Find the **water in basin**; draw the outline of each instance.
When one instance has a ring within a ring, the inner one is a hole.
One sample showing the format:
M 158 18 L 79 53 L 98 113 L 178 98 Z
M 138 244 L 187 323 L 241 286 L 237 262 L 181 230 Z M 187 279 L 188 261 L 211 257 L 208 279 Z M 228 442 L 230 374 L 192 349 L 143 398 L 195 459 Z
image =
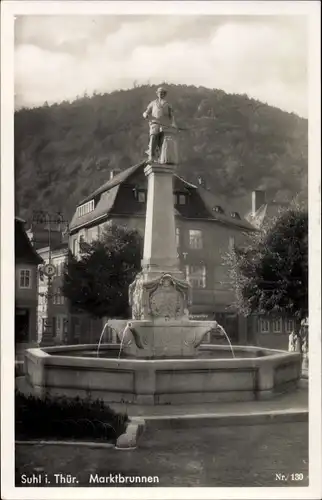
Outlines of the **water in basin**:
M 104 347 L 102 346 L 99 352 L 95 349 L 83 349 L 68 351 L 68 348 L 64 351 L 59 352 L 58 356 L 80 357 L 108 359 L 136 359 L 119 350 L 119 346 L 114 346 Z M 196 356 L 192 359 L 232 359 L 233 357 L 231 351 L 218 348 L 216 350 L 214 345 L 207 349 L 207 345 L 202 345 L 197 351 Z M 261 357 L 265 355 L 261 350 L 250 351 L 240 350 L 237 349 L 235 356 L 236 359 L 241 358 Z M 170 358 L 159 356 L 152 359 L 165 359 L 169 360 L 190 359 L 185 357 L 176 356 Z

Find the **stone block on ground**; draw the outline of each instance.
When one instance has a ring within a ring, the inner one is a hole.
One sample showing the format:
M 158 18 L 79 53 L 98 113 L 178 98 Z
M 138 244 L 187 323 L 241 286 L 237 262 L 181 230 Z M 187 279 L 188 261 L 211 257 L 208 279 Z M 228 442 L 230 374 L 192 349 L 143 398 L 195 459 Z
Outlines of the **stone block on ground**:
M 133 449 L 137 447 L 138 441 L 144 430 L 145 425 L 145 421 L 141 418 L 133 418 L 127 426 L 125 433 L 119 436 L 116 443 L 116 449 L 123 450 L 129 449 Z

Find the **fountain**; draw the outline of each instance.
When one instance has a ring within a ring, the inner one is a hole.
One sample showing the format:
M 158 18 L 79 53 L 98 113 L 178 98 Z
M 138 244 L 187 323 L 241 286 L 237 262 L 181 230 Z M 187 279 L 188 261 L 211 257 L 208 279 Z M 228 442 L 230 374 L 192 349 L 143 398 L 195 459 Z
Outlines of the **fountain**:
M 98 358 L 99 356 L 99 352 L 100 348 L 104 335 L 105 332 L 107 327 L 109 326 L 107 321 L 104 326 L 101 333 L 98 344 L 97 348 L 97 352 L 96 354 Z
M 25 370 L 27 378 L 34 392 L 40 395 L 45 393 L 99 397 L 110 403 L 129 403 L 141 405 L 180 404 L 187 403 L 191 404 L 221 401 L 240 401 L 269 398 L 277 393 L 297 386 L 301 372 L 301 359 L 299 354 L 248 346 L 231 346 L 230 341 L 225 332 L 216 321 L 193 321 L 189 319 L 190 288 L 180 269 L 175 238 L 175 220 L 173 202 L 173 177 L 177 164 L 162 151 L 158 161 L 146 161 L 145 173 L 148 183 L 148 192 L 142 269 L 129 289 L 129 297 L 133 315 L 120 335 L 121 345 L 102 344 L 103 331 L 98 346 L 89 345 L 61 346 L 27 350 L 25 357 Z M 201 344 L 206 334 L 215 328 L 227 336 L 228 346 Z M 165 129 L 165 142 L 175 140 L 174 128 Z

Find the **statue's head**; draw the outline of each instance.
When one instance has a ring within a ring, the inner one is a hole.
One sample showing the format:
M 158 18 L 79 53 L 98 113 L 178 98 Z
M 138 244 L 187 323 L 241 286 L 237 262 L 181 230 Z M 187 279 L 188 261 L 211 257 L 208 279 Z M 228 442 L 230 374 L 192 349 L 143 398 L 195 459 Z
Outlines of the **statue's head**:
M 163 87 L 159 87 L 156 92 L 156 95 L 157 93 L 158 97 L 162 97 L 161 98 L 166 96 L 167 92 Z

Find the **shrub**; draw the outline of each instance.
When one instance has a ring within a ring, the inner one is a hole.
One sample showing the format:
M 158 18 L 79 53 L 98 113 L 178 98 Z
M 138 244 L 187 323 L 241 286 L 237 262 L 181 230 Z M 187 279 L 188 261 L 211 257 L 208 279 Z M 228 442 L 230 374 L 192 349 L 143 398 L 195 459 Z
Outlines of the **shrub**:
M 56 439 L 80 439 L 103 440 L 115 442 L 118 436 L 124 433 L 128 419 L 127 414 L 119 414 L 110 408 L 101 400 L 93 400 L 90 398 L 82 399 L 78 397 L 71 398 L 63 397 L 51 397 L 47 395 L 43 398 L 39 398 L 32 395 L 27 396 L 16 390 L 15 399 L 15 427 L 16 439 L 43 439 L 47 438 Z

